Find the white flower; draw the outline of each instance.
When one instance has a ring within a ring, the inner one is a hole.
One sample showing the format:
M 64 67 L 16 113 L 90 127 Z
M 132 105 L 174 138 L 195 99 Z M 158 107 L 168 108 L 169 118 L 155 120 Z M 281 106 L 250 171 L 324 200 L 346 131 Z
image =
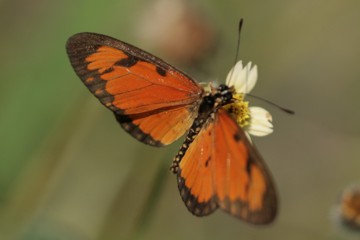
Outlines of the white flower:
M 250 61 L 244 68 L 241 61 L 239 61 L 230 71 L 227 76 L 226 80 L 226 84 L 231 87 L 232 86 L 234 87 L 236 92 L 233 97 L 236 101 L 224 107 L 234 118 L 241 127 L 248 133 L 255 136 L 265 136 L 273 132 L 272 117 L 270 113 L 263 108 L 259 107 L 248 107 L 248 102 L 244 101 L 244 96 L 251 91 L 254 87 L 257 81 L 257 67 L 255 64 L 252 68 Z

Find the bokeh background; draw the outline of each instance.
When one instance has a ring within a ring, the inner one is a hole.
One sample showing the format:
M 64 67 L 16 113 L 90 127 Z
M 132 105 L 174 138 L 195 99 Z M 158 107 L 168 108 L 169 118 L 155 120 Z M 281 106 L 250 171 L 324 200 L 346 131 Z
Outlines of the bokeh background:
M 65 239 L 69 240 L 126 239 L 345 239 L 359 239 L 360 235 L 337 224 L 332 211 L 342 189 L 360 180 L 360 94 L 360 2 L 356 0 L 242 1 L 197 0 L 193 1 L 127 0 L 88 1 L 0 0 L 0 166 L 0 239 Z M 269 226 L 257 227 L 240 221 L 220 211 L 204 218 L 193 217 L 186 209 L 178 193 L 175 177 L 168 171 L 173 156 L 177 152 L 180 142 L 161 149 L 153 148 L 137 142 L 119 127 L 112 114 L 91 95 L 72 70 L 65 51 L 66 40 L 73 34 L 84 31 L 103 33 L 130 43 L 153 53 L 188 72 L 199 81 L 222 81 L 233 64 L 236 53 L 237 25 L 241 16 L 245 20 L 241 41 L 240 56 L 245 62 L 252 61 L 259 66 L 259 82 L 252 93 L 297 111 L 292 117 L 265 103 L 250 99 L 251 103 L 269 109 L 273 115 L 275 130 L 269 137 L 254 139 L 274 177 L 280 197 L 279 214 L 275 222 Z

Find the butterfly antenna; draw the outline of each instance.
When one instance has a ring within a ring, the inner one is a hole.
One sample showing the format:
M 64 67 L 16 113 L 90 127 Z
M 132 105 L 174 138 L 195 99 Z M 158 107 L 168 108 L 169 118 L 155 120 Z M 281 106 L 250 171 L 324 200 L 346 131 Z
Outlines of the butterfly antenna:
M 237 42 L 236 53 L 234 66 L 236 64 L 238 59 L 240 47 L 240 40 L 241 32 L 243 24 L 243 18 L 241 18 L 239 22 L 238 29 L 238 37 Z
M 246 94 L 246 96 L 249 96 L 253 98 L 258 99 L 267 103 L 278 108 L 286 113 L 290 114 L 292 115 L 296 113 L 292 110 L 282 107 L 279 105 L 264 98 L 257 96 L 249 94 Z
M 238 60 L 240 47 L 240 40 L 241 32 L 243 24 L 243 18 L 241 18 L 239 22 L 238 29 L 238 35 L 237 42 L 236 51 L 235 60 L 233 65 L 234 67 L 235 66 Z M 230 75 L 231 73 L 230 77 L 231 76 L 230 78 L 232 78 L 232 76 L 234 73 L 234 68 L 233 66 L 233 70 L 232 68 Z
M 282 107 L 281 106 L 270 101 L 264 98 L 249 94 L 246 94 L 246 95 L 263 101 L 278 108 L 286 113 L 293 115 L 295 112 L 292 110 Z M 240 51 L 240 44 L 241 34 L 243 23 L 244 21 L 242 17 L 239 22 L 238 29 L 238 35 L 236 51 L 235 61 L 234 66 L 235 66 L 238 60 L 239 55 Z M 233 70 L 232 73 L 230 74 L 233 74 Z

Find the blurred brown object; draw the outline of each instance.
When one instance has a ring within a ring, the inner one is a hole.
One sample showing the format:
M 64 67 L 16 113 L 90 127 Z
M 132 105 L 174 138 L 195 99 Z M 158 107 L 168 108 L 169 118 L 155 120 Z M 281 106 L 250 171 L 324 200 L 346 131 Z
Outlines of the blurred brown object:
M 140 20 L 137 30 L 137 35 L 148 49 L 158 51 L 167 59 L 186 66 L 197 64 L 205 59 L 203 58 L 215 53 L 216 45 L 216 31 L 214 26 L 200 9 L 194 6 L 190 1 L 184 0 L 153 0 L 144 11 Z
M 360 233 L 360 185 L 352 185 L 344 190 L 341 196 L 337 206 L 336 209 L 336 217 L 338 221 L 339 222 L 344 226 L 345 226 L 349 229 L 359 231 Z

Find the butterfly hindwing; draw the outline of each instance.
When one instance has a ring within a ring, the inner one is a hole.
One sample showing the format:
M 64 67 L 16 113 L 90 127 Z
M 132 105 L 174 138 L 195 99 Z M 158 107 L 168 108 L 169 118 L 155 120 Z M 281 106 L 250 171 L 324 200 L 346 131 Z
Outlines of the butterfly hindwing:
M 123 128 L 140 141 L 156 146 L 163 146 L 171 143 L 183 135 L 190 126 L 193 120 L 203 93 L 202 89 L 198 84 L 185 74 L 157 58 L 133 46 L 107 36 L 93 33 L 80 33 L 71 37 L 67 43 L 67 52 L 74 70 L 91 92 L 99 99 L 101 103 L 114 112 L 116 118 Z
M 272 221 L 276 214 L 277 201 L 274 187 L 268 171 L 265 166 L 261 157 L 255 148 L 249 141 L 243 131 L 227 113 L 225 110 L 219 109 L 215 115 L 214 119 L 209 119 L 187 150 L 180 163 L 178 174 L 178 181 L 180 193 L 188 209 L 194 214 L 200 216 L 206 215 L 212 212 L 218 207 L 235 216 L 255 224 L 264 224 Z

